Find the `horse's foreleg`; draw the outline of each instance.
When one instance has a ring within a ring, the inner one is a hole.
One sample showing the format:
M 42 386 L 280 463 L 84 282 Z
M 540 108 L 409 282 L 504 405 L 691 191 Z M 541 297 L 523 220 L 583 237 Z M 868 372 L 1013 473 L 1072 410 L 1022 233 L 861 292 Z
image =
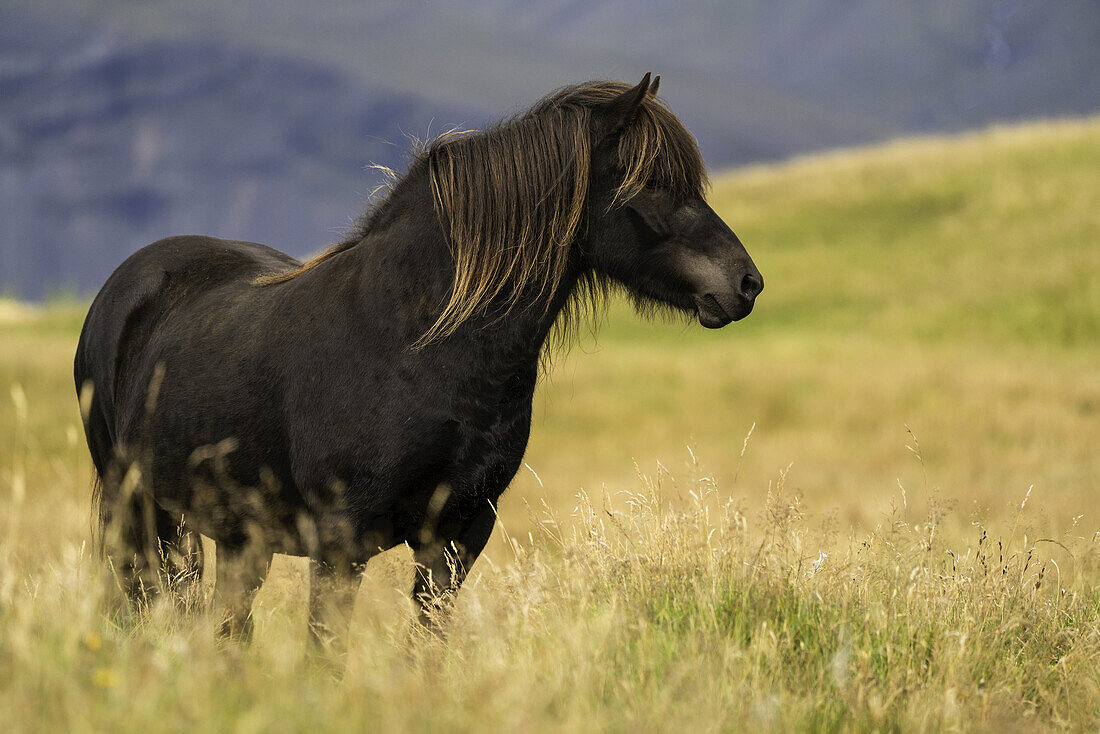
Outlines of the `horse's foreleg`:
M 310 628 L 312 640 L 316 647 L 339 653 L 344 647 L 343 641 L 347 636 L 353 612 L 361 565 L 344 561 L 326 562 L 310 558 Z
M 455 595 L 465 579 L 471 567 L 484 548 L 495 526 L 496 512 L 494 505 L 489 504 L 461 528 L 451 528 L 451 532 L 443 532 L 415 550 L 416 574 L 414 583 L 413 596 L 419 611 L 419 621 L 434 634 L 441 635 Z M 448 529 L 442 523 L 441 530 Z
M 220 543 L 216 549 L 216 562 L 217 578 L 215 588 L 216 605 L 223 618 L 221 629 L 222 635 L 243 639 L 250 638 L 253 625 L 251 610 L 253 598 L 266 577 L 273 554 L 267 549 L 247 546 L 243 548 L 223 548 Z

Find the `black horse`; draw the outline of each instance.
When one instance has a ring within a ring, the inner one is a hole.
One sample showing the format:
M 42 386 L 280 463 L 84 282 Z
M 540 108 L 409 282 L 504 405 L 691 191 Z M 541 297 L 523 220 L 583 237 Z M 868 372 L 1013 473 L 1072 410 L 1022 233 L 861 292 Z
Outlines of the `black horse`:
M 494 528 L 496 502 L 519 468 L 529 437 L 533 395 L 545 344 L 619 285 L 642 307 L 659 306 L 695 315 L 705 327 L 717 328 L 749 315 L 763 280 L 736 236 L 704 201 L 705 170 L 694 139 L 660 100 L 648 74 L 637 86 L 595 81 L 558 90 L 524 113 L 482 132 L 444 135 L 418 154 L 409 170 L 346 240 L 304 264 L 264 245 L 199 236 L 165 238 L 136 252 L 111 275 L 87 314 L 75 359 L 75 382 L 83 397 L 87 440 L 100 481 L 99 517 L 105 550 L 130 593 L 138 597 L 162 587 L 164 577 L 200 578 L 203 562 L 199 533 L 217 541 L 217 594 L 232 632 L 247 629 L 251 601 L 275 551 L 311 558 L 311 614 L 323 630 L 325 611 L 347 617 L 356 569 L 379 551 L 407 542 L 419 566 L 413 594 L 425 618 L 455 592 Z

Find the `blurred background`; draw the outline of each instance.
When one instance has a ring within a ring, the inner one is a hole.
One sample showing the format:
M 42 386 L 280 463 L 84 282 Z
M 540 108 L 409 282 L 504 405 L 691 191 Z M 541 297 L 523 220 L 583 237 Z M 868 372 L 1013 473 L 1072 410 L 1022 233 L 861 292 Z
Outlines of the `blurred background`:
M 476 127 L 520 110 L 554 87 L 594 77 L 637 81 L 646 70 L 662 74 L 662 93 L 696 136 L 711 169 L 788 158 L 792 155 L 918 133 L 952 132 L 1000 121 L 1083 114 L 1100 109 L 1100 5 L 1094 0 L 830 0 L 754 0 L 738 3 L 605 0 L 401 2 L 226 0 L 4 0 L 0 7 L 0 294 L 31 300 L 61 293 L 90 296 L 124 257 L 146 243 L 170 234 L 199 233 L 264 242 L 301 257 L 337 239 L 379 180 L 370 162 L 402 169 L 411 139 L 425 139 L 453 125 Z
M 112 270 L 134 250 L 165 235 L 197 233 L 265 242 L 302 258 L 339 238 L 381 179 L 371 162 L 403 169 L 412 143 L 456 125 L 477 127 L 522 110 L 556 86 L 596 77 L 636 81 L 648 70 L 662 75 L 661 93 L 698 139 L 715 180 L 709 201 L 745 243 L 768 284 L 750 318 L 717 332 L 681 321 L 649 323 L 616 300 L 597 332 L 554 359 L 538 390 L 527 462 L 501 504 L 501 522 L 521 536 L 531 528 L 529 506 L 569 515 L 579 490 L 616 497 L 658 466 L 681 478 L 711 472 L 725 493 L 759 509 L 780 484 L 844 526 L 874 529 L 901 501 L 916 518 L 935 502 L 948 507 L 953 534 L 969 537 L 972 522 L 1013 524 L 1028 486 L 1036 487 L 1029 509 L 1042 533 L 1100 531 L 1100 518 L 1084 516 L 1100 491 L 1100 4 L 1095 0 L 775 0 L 727 3 L 471 0 L 449 3 L 237 0 L 35 0 L 0 3 L 0 390 L 0 471 L 0 517 L 11 466 L 24 466 L 37 513 L 26 542 L 50 548 L 85 534 L 90 471 L 72 387 L 72 355 L 88 301 Z

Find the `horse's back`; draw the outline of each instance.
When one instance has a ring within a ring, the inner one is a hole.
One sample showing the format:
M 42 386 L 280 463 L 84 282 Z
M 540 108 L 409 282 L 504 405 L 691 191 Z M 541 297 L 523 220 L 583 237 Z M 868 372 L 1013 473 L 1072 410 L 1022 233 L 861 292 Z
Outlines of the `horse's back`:
M 74 364 L 74 375 L 78 393 L 92 387 L 91 415 L 86 416 L 93 459 L 101 475 L 109 457 L 109 451 L 117 443 L 115 414 L 120 397 L 117 393 L 129 367 L 138 361 L 152 334 L 175 305 L 226 285 L 251 288 L 250 281 L 257 276 L 297 266 L 296 260 L 272 248 L 256 243 L 233 241 L 201 236 L 177 236 L 157 241 L 135 252 L 114 271 L 93 301 L 81 332 Z
M 176 236 L 157 241 L 137 251 L 121 264 L 107 281 L 101 293 L 132 289 L 141 290 L 142 285 L 150 283 L 164 284 L 165 278 L 180 284 L 190 281 L 193 286 L 211 286 L 230 280 L 253 277 L 299 265 L 298 261 L 279 251 L 258 243 L 222 239 L 204 236 Z

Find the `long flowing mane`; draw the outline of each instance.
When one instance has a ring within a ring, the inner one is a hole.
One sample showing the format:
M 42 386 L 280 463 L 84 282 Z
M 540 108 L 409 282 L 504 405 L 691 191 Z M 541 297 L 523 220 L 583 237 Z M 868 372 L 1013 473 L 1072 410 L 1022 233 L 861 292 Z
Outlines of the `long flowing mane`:
M 566 272 L 572 243 L 584 232 L 592 154 L 592 112 L 632 88 L 622 82 L 600 81 L 567 86 L 543 98 L 526 112 L 480 132 L 448 133 L 431 142 L 414 160 L 410 170 L 426 163 L 437 215 L 448 238 L 455 265 L 454 285 L 437 319 L 417 343 L 422 345 L 448 336 L 491 303 L 500 303 L 505 314 L 521 301 L 555 292 Z M 648 94 L 619 138 L 618 157 L 624 176 L 614 195 L 613 207 L 630 199 L 648 185 L 658 185 L 686 196 L 701 193 L 706 184 L 705 168 L 695 140 L 666 105 L 656 97 Z M 296 268 L 256 279 L 258 286 L 283 282 L 356 245 L 369 233 L 372 218 L 342 242 Z

